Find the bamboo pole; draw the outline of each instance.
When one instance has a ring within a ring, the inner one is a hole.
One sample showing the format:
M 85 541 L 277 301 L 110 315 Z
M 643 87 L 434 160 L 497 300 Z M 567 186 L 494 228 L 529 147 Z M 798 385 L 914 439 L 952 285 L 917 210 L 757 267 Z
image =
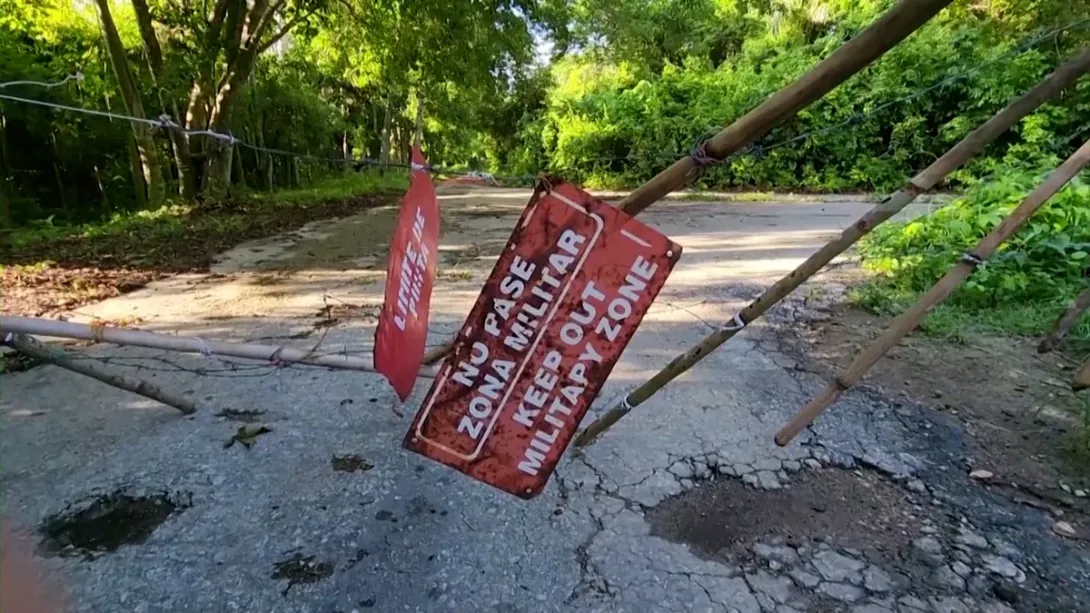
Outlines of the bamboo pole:
M 896 319 L 880 338 L 863 352 L 812 401 L 779 430 L 775 437 L 776 444 L 784 447 L 845 391 L 857 383 L 880 358 L 917 326 L 922 317 L 932 308 L 944 300 L 981 264 L 994 254 L 999 245 L 1010 238 L 1038 209 L 1090 162 L 1090 139 L 1062 164 L 1045 178 L 1006 218 L 978 243 L 974 250 L 963 255 L 959 262 L 911 308 Z
M 1072 385 L 1073 390 L 1077 392 L 1086 389 L 1090 389 L 1090 359 L 1085 363 L 1081 368 L 1074 378 Z
M 685 372 L 760 316 L 877 226 L 890 218 L 916 199 L 918 195 L 932 188 L 1024 117 L 1038 108 L 1041 104 L 1073 83 L 1090 68 L 1090 48 L 1086 48 L 1060 67 L 1025 94 L 1011 103 L 968 135 L 938 159 L 907 182 L 903 188 L 888 197 L 845 229 L 840 236 L 825 245 L 792 271 L 778 281 L 736 315 L 732 324 L 714 332 L 684 354 L 679 355 L 658 373 L 633 391 L 588 426 L 575 440 L 575 447 L 587 446 L 634 408 L 644 402 L 665 385 Z
M 176 409 L 187 415 L 197 412 L 194 403 L 186 397 L 165 392 L 158 387 L 144 380 L 112 372 L 100 362 L 93 360 L 76 360 L 65 352 L 48 348 L 31 337 L 20 334 L 11 334 L 6 343 L 17 351 L 30 357 L 97 380 L 114 387 L 146 397 Z
M 453 342 L 448 342 L 433 349 L 425 353 L 422 359 L 422 364 L 427 365 L 433 365 L 441 360 L 449 354 L 453 346 Z
M 867 66 L 927 22 L 954 0 L 901 0 L 876 21 L 794 82 L 773 94 L 757 107 L 726 127 L 705 143 L 705 155 L 715 160 L 720 160 L 738 151 L 824 95 Z M 635 216 L 672 191 L 685 185 L 696 166 L 691 156 L 685 156 L 633 191 L 616 205 L 625 213 Z M 435 349 L 426 356 L 424 364 L 434 364 L 450 353 L 453 344 L 447 344 Z
M 1048 353 L 1055 349 L 1070 330 L 1080 319 L 1084 312 L 1090 309 L 1090 288 L 1087 288 L 1073 300 L 1057 320 L 1048 334 L 1037 347 L 1038 353 Z
M 52 320 L 9 316 L 0 316 L 0 334 L 17 333 L 98 341 L 121 345 L 128 345 L 192 353 L 212 354 L 260 360 L 307 364 L 332 368 L 374 372 L 369 359 L 341 354 L 323 354 L 280 346 L 220 342 L 191 337 L 182 337 L 130 329 L 97 326 Z M 421 377 L 431 377 L 431 374 L 421 373 Z

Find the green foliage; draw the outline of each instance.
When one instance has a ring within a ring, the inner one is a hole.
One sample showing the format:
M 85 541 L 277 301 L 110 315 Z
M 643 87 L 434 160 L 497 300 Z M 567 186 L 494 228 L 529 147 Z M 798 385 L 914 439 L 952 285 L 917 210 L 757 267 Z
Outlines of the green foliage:
M 930 314 L 927 325 L 939 334 L 977 324 L 1015 333 L 1036 335 L 1045 332 L 1069 301 L 1085 286 L 1090 266 L 1090 188 L 1083 173 L 1051 199 L 941 306 Z M 934 213 L 912 221 L 883 224 L 860 242 L 859 250 L 865 268 L 878 274 L 878 281 L 858 292 L 855 299 L 873 310 L 890 313 L 900 311 L 940 279 L 955 262 L 1006 217 L 1045 173 L 1010 170 L 971 189 L 966 195 Z M 1090 340 L 1090 318 L 1085 319 L 1069 337 L 1073 339 Z
M 38 272 L 56 263 L 43 258 L 43 254 L 57 253 L 59 257 L 72 262 L 100 264 L 102 256 L 112 259 L 123 258 L 126 262 L 183 271 L 190 260 L 208 257 L 217 251 L 200 249 L 203 243 L 231 246 L 249 238 L 266 235 L 265 228 L 296 227 L 302 224 L 294 220 L 308 221 L 324 216 L 320 211 L 329 210 L 339 215 L 352 209 L 351 200 L 385 192 L 396 192 L 407 188 L 405 173 L 351 173 L 322 179 L 307 187 L 275 192 L 256 193 L 212 207 L 194 205 L 174 204 L 151 210 L 115 213 L 105 220 L 71 225 L 37 224 L 15 230 L 10 236 L 11 260 L 17 262 L 23 272 Z M 186 240 L 194 241 L 185 255 L 172 263 L 170 253 L 145 254 L 142 246 L 178 243 L 183 247 Z
M 255 45 L 264 51 L 237 85 L 223 89 L 232 65 L 229 27 L 214 36 L 215 6 L 246 8 L 244 0 L 146 0 L 163 59 L 162 75 L 151 75 L 149 52 L 137 24 L 137 0 L 109 0 L 148 117 L 193 111 L 248 143 L 304 154 L 299 161 L 242 148 L 234 160 L 233 193 L 275 189 L 324 179 L 344 165 L 307 158 L 366 157 L 405 162 L 418 127 L 430 162 L 514 175 L 554 172 L 595 187 L 631 187 L 651 177 L 689 149 L 701 135 L 733 121 L 837 49 L 886 10 L 893 0 L 485 0 L 477 2 L 405 0 L 291 0 L 278 4 L 277 23 Z M 860 74 L 767 135 L 762 144 L 800 139 L 758 155 L 741 155 L 704 173 L 696 189 L 795 191 L 887 190 L 898 186 L 1090 39 L 1088 23 L 1015 54 L 1012 50 L 1042 31 L 1086 17 L 1090 0 L 995 0 L 952 7 Z M 131 131 L 126 123 L 0 101 L 4 217 L 19 227 L 49 219 L 61 225 L 109 218 L 141 207 Z M 6 93 L 92 109 L 124 109 L 93 7 L 66 0 L 0 0 L 0 81 L 33 79 L 52 82 L 78 70 L 85 79 L 58 88 L 12 87 Z M 1028 118 L 951 179 L 950 186 L 964 187 L 1001 164 L 1033 167 L 1055 161 L 1071 148 L 1090 113 L 1090 82 L 1084 82 Z M 177 192 L 183 166 L 163 130 L 154 136 L 171 194 Z M 215 152 L 214 143 L 195 136 L 190 142 L 199 176 Z M 219 112 L 218 95 L 232 91 L 230 110 Z M 916 99 L 898 101 L 916 91 L 934 86 Z M 206 101 L 193 106 L 195 91 Z

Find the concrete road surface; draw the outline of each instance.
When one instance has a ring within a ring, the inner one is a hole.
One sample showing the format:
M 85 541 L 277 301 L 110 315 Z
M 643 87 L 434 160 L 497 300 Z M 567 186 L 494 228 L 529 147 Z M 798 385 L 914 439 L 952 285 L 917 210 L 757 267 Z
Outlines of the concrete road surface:
M 802 290 L 764 321 L 754 325 L 625 419 L 579 457 L 566 459 L 542 496 L 520 501 L 400 448 L 401 440 L 428 384 L 419 383 L 410 402 L 399 407 L 385 382 L 373 374 L 284 367 L 106 346 L 82 349 L 167 388 L 191 394 L 201 407 L 194 418 L 50 366 L 3 376 L 0 478 L 5 516 L 41 534 L 49 566 L 63 582 L 74 612 L 314 612 L 775 611 L 948 611 L 1073 610 L 1090 585 L 1087 553 L 1051 536 L 1040 511 L 991 498 L 968 481 L 955 426 L 929 418 L 925 408 L 853 391 L 794 444 L 781 450 L 772 443 L 773 433 L 820 385 L 776 339 L 780 328 L 808 325 L 827 298 L 806 300 Z M 222 256 L 213 274 L 176 276 L 128 295 L 79 310 L 73 319 L 139 317 L 141 328 L 220 340 L 252 341 L 367 355 L 382 291 L 383 247 L 367 231 L 388 227 L 394 211 L 384 208 L 351 218 L 318 223 L 289 236 L 246 244 Z M 769 203 L 665 202 L 640 217 L 685 247 L 681 261 L 599 397 L 596 410 L 691 346 L 872 205 L 855 197 L 817 202 Z M 456 332 L 530 193 L 496 189 L 445 194 L 440 282 L 433 298 L 432 345 Z M 857 504 L 877 522 L 905 514 L 890 534 L 859 542 L 824 533 L 820 523 Z M 833 483 L 800 504 L 793 536 L 753 522 L 796 503 L 768 501 L 817 481 Z M 270 429 L 245 445 L 226 445 L 247 419 Z M 715 509 L 750 496 L 754 505 L 723 517 Z M 716 548 L 709 544 L 745 524 L 758 526 Z M 896 506 L 869 505 L 871 487 Z M 845 482 L 855 494 L 822 498 Z

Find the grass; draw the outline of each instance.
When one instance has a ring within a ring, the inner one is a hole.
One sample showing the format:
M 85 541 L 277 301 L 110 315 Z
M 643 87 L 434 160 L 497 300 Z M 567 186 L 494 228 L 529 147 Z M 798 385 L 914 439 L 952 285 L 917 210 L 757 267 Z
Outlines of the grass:
M 935 307 L 921 322 L 920 330 L 930 336 L 953 342 L 966 343 L 970 334 L 995 333 L 1026 337 L 1041 337 L 1046 334 L 1067 305 L 1066 299 L 1045 301 L 999 304 L 987 309 L 970 309 L 955 303 L 945 302 Z M 895 289 L 879 281 L 872 281 L 848 290 L 848 298 L 853 304 L 876 314 L 890 316 L 898 315 L 913 305 L 920 297 L 919 293 Z M 1090 315 L 1083 317 L 1065 338 L 1065 349 L 1079 357 L 1090 356 Z
M 923 318 L 919 329 L 926 335 L 948 342 L 963 344 L 971 342 L 973 335 L 985 333 L 1040 338 L 1046 334 L 1067 305 L 1065 300 L 999 304 L 987 309 L 969 309 L 954 303 L 941 303 Z M 921 296 L 917 293 L 894 289 L 880 281 L 872 281 L 848 290 L 848 297 L 852 304 L 879 315 L 895 316 L 910 308 Z M 1077 425 L 1069 434 L 1066 450 L 1069 458 L 1090 470 L 1090 392 L 1079 393 L 1079 406 L 1076 412 Z M 1090 314 L 1083 317 L 1064 339 L 1062 350 L 1080 363 L 1090 358 Z
M 41 223 L 12 231 L 8 242 L 14 252 L 7 262 L 21 259 L 18 254 L 31 248 L 76 239 L 92 239 L 138 234 L 147 238 L 171 238 L 181 236 L 193 230 L 193 219 L 198 219 L 202 228 L 214 233 L 225 234 L 241 231 L 254 220 L 253 214 L 273 213 L 278 209 L 351 198 L 357 196 L 404 189 L 407 184 L 405 177 L 398 173 L 390 173 L 383 177 L 375 173 L 347 173 L 343 175 L 329 177 L 302 188 L 269 192 L 247 192 L 231 202 L 208 205 L 167 204 L 157 209 L 119 213 L 105 220 L 73 225 L 54 225 L 50 223 Z M 244 208 L 239 203 L 251 205 Z
M 677 201 L 697 201 L 706 202 L 711 201 L 734 202 L 821 202 L 822 198 L 814 195 L 790 193 L 779 193 L 762 191 L 744 192 L 720 192 L 692 191 L 690 192 L 679 192 L 668 195 L 665 199 Z
M 243 242 L 296 229 L 308 222 L 351 215 L 367 208 L 394 203 L 407 186 L 404 174 L 349 173 L 332 177 L 303 188 L 266 193 L 249 193 L 223 202 L 189 205 L 171 204 L 158 209 L 119 214 L 103 221 L 67 226 L 42 224 L 10 233 L 0 272 L 6 314 L 37 315 L 71 308 L 136 288 L 152 280 L 172 273 L 207 270 L 216 255 Z

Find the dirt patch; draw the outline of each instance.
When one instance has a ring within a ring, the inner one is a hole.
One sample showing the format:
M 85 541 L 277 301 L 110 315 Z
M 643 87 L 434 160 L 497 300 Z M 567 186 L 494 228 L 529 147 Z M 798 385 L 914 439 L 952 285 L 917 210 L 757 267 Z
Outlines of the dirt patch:
M 732 477 L 715 477 L 660 504 L 646 515 L 654 534 L 673 541 L 686 543 L 705 556 L 728 558 L 747 555 L 749 547 L 755 542 L 779 537 L 789 543 L 826 541 L 892 556 L 915 537 L 919 528 L 918 518 L 913 514 L 913 503 L 904 490 L 874 471 L 848 471 L 837 469 L 820 469 L 799 473 L 786 488 L 775 490 L 756 489 Z
M 138 270 L 130 268 L 103 269 L 92 267 L 64 268 L 51 264 L 29 266 L 5 265 L 0 271 L 0 290 L 3 296 L 5 314 L 21 316 L 41 316 L 72 309 L 80 306 L 114 297 L 143 287 L 152 281 L 168 276 L 167 272 Z
M 0 374 L 24 372 L 43 364 L 43 362 L 20 353 L 13 351 L 0 354 Z
M 137 496 L 118 491 L 99 498 L 77 510 L 66 510 L 45 520 L 40 528 L 43 538 L 41 545 L 45 551 L 60 555 L 77 554 L 93 557 L 95 554 L 114 551 L 123 545 L 144 543 L 160 525 L 176 512 L 189 505 L 178 502 L 178 497 L 172 497 L 164 493 L 147 496 Z
M 300 584 L 307 584 L 316 583 L 329 577 L 333 574 L 334 566 L 333 562 L 316 561 L 314 556 L 304 556 L 299 553 L 295 553 L 289 558 L 273 564 L 274 570 L 270 578 L 277 580 L 287 580 L 288 584 L 282 593 L 286 596 L 293 586 Z
M 261 416 L 265 415 L 265 410 L 239 410 L 226 408 L 215 415 L 227 420 L 248 423 L 253 423 L 261 421 Z
M 342 456 L 334 455 L 331 459 L 331 465 L 334 471 L 354 473 L 355 472 L 367 472 L 374 468 L 374 465 L 361 456 L 357 455 L 346 455 Z
M 1070 390 L 1071 362 L 1059 354 L 1038 355 L 1035 348 L 1037 340 L 973 334 L 961 343 L 953 343 L 916 333 L 904 340 L 877 363 L 864 380 L 864 384 L 878 388 L 885 395 L 905 398 L 949 413 L 960 421 L 970 443 L 972 468 L 990 471 L 1001 482 L 1018 484 L 1022 490 L 1030 490 L 1083 513 L 1090 512 L 1090 498 L 1074 496 L 1076 490 L 1090 490 L 1090 472 L 1084 462 L 1069 453 L 1078 400 Z M 846 366 L 885 329 L 890 320 L 844 305 L 834 308 L 828 320 L 816 326 L 797 327 L 793 332 L 804 345 L 797 356 L 806 369 L 828 377 Z
M 29 241 L 5 254 L 0 280 L 6 314 L 40 316 L 67 310 L 135 290 L 154 280 L 176 273 L 207 271 L 217 254 L 248 240 L 265 237 L 296 229 L 312 221 L 342 217 L 394 202 L 400 192 L 386 192 L 310 203 L 284 204 L 248 200 L 201 206 L 177 215 L 151 218 L 126 228 L 86 235 L 82 233 Z

